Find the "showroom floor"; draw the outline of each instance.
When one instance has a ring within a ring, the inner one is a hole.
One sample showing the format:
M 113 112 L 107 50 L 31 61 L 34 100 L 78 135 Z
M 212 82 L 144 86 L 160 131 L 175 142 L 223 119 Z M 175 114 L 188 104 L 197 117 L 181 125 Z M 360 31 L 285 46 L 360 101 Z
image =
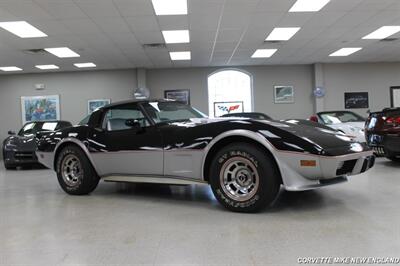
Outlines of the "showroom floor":
M 353 177 L 351 182 L 315 191 L 301 192 L 282 192 L 276 206 L 262 213 L 254 214 L 231 213 L 219 206 L 207 186 L 178 187 L 101 183 L 96 191 L 90 196 L 69 196 L 60 189 L 53 171 L 43 169 L 7 171 L 1 166 L 0 173 L 0 265 L 20 264 L 31 265 L 65 265 L 69 264 L 94 265 L 138 264 L 157 265 L 161 264 L 202 265 L 252 265 L 279 264 L 294 265 L 299 257 L 320 256 L 398 256 L 400 248 L 400 213 L 399 209 L 400 195 L 400 166 L 383 159 L 378 159 L 376 167 L 363 175 Z

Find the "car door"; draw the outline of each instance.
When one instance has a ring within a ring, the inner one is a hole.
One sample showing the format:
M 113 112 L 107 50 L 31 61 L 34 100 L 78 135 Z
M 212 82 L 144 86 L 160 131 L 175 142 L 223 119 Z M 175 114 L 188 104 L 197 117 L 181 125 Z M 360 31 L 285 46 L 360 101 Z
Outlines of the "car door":
M 88 139 L 88 144 L 97 170 L 101 176 L 112 175 L 163 175 L 163 156 L 162 139 L 158 130 L 144 114 L 141 107 L 138 103 L 128 103 L 130 104 L 116 106 L 105 110 L 100 128 L 94 130 L 94 133 Z

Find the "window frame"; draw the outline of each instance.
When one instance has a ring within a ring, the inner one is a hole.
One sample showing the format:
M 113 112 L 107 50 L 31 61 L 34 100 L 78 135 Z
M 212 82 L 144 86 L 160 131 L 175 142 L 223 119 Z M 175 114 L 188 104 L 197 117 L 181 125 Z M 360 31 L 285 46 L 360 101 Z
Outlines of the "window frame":
M 148 114 L 146 108 L 142 105 L 145 104 L 150 104 L 151 102 L 155 102 L 159 103 L 164 101 L 149 101 L 147 102 L 141 103 L 141 106 L 144 111 L 146 114 L 149 120 L 151 120 L 154 126 L 161 125 L 172 122 L 176 121 L 175 120 L 163 121 L 157 122 Z M 177 101 L 175 102 L 177 103 L 186 106 L 190 107 L 192 109 L 199 114 L 205 117 L 207 117 L 207 116 L 195 108 L 190 105 L 188 105 L 181 103 Z
M 133 130 L 132 128 L 115 130 L 108 130 L 107 127 L 104 127 L 104 121 L 109 110 L 113 111 L 111 110 L 121 109 L 125 109 L 122 107 L 126 106 L 130 106 L 138 107 L 139 111 L 142 113 L 144 118 L 149 124 L 148 126 L 140 127 L 143 128 L 147 128 L 151 127 L 155 125 L 154 121 L 151 119 L 145 111 L 141 103 L 137 103 L 133 102 L 135 103 L 127 103 L 119 105 L 111 106 L 107 108 L 104 108 L 99 123 L 97 124 L 97 128 L 99 128 L 105 132 L 110 132 L 108 133 L 115 132 L 120 132 Z
M 247 112 L 254 112 L 255 110 L 255 104 L 254 85 L 254 79 L 253 74 L 245 70 L 240 68 L 230 67 L 226 67 L 224 68 L 218 69 L 208 74 L 206 82 L 207 82 L 207 91 L 206 89 L 207 97 L 207 102 L 208 108 L 207 106 L 208 117 L 212 117 L 216 118 L 210 112 L 209 108 L 210 96 L 209 94 L 210 90 L 210 86 L 209 81 L 212 76 L 221 72 L 230 71 L 236 71 L 246 75 L 249 76 L 250 80 L 250 93 L 251 97 L 250 101 L 251 105 L 250 111 L 244 111 Z

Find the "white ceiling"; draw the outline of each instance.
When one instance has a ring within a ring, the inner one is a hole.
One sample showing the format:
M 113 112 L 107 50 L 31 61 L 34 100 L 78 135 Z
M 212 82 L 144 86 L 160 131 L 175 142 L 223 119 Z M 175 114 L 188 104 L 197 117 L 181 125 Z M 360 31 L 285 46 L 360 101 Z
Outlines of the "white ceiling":
M 189 15 L 175 16 L 156 16 L 150 0 L 0 0 L 0 22 L 7 21 L 25 20 L 47 34 L 47 38 L 22 39 L 0 28 L 0 66 L 17 66 L 23 68 L 25 72 L 44 72 L 33 67 L 40 64 L 57 64 L 63 71 L 77 70 L 72 63 L 87 62 L 94 62 L 98 69 L 111 69 L 141 67 L 152 68 L 206 66 L 260 65 L 269 64 L 309 64 L 319 62 L 369 62 L 400 61 L 400 41 L 382 42 L 375 40 L 364 40 L 360 38 L 385 25 L 400 25 L 400 0 L 332 0 L 318 13 L 287 13 L 296 0 L 188 0 Z M 164 43 L 161 30 L 178 30 L 190 29 L 190 44 L 168 44 L 166 49 L 144 49 L 142 45 L 148 43 Z M 35 55 L 28 54 L 22 50 L 66 46 L 81 54 L 80 58 L 61 59 L 49 54 Z M 300 31 L 289 41 L 275 44 L 263 42 L 274 27 L 292 27 L 301 27 Z M 342 47 L 363 47 L 363 50 L 348 57 L 334 58 L 327 56 Z M 278 50 L 270 59 L 252 59 L 251 56 L 257 48 L 277 48 Z M 168 52 L 190 50 L 192 54 L 192 61 L 171 61 Z M 400 37 L 399 33 L 390 37 Z

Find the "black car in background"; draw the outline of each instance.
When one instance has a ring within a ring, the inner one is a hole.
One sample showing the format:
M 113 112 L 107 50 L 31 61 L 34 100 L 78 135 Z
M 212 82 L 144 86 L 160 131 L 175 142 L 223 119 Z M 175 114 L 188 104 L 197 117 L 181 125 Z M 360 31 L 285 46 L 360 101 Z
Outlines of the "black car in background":
M 72 126 L 71 122 L 65 121 L 36 121 L 32 122 L 29 122 L 24 125 L 17 134 L 12 131 L 7 132 L 10 136 L 4 140 L 3 145 L 3 153 L 4 165 L 6 169 L 14 169 L 19 166 L 34 164 L 39 163 L 35 154 L 36 147 L 35 138 L 39 133 L 42 137 L 43 136 L 51 132 L 68 127 Z
M 400 108 L 387 108 L 379 112 L 371 112 L 366 122 L 365 127 L 365 135 L 368 145 L 374 150 L 376 154 L 384 156 L 393 161 L 400 162 Z

